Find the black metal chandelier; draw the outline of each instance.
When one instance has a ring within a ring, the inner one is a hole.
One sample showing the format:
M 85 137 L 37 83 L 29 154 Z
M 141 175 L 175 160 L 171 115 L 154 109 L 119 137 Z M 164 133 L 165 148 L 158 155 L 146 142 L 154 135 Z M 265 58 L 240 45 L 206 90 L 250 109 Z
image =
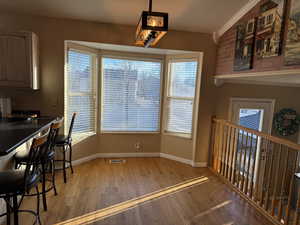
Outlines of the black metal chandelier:
M 136 45 L 142 46 L 146 47 L 153 46 L 167 33 L 168 29 L 168 13 L 158 12 L 152 12 L 152 0 L 149 0 L 149 11 L 143 11 L 137 27 L 136 36 Z

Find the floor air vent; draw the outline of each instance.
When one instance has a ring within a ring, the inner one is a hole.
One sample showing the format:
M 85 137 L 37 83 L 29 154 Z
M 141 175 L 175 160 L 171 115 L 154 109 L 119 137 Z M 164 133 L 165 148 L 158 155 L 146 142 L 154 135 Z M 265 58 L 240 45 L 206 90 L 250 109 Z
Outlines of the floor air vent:
M 110 159 L 109 162 L 111 164 L 122 164 L 126 163 L 126 160 L 122 159 Z

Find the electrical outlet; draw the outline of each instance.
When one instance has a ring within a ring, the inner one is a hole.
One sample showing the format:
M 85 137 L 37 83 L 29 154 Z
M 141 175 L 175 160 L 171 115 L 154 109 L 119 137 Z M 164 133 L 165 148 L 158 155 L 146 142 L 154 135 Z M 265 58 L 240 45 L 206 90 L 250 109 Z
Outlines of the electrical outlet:
M 141 149 L 141 143 L 140 142 L 136 142 L 134 146 L 136 150 L 136 151 L 140 151 Z

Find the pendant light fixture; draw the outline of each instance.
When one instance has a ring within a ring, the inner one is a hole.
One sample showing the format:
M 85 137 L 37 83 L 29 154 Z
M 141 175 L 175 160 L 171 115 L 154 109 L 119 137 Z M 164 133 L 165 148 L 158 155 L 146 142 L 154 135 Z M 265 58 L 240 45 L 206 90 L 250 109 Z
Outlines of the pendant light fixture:
M 146 47 L 153 46 L 167 33 L 168 29 L 168 13 L 156 12 L 152 12 L 152 0 L 149 0 L 149 11 L 143 11 L 138 24 L 136 34 L 136 45 Z

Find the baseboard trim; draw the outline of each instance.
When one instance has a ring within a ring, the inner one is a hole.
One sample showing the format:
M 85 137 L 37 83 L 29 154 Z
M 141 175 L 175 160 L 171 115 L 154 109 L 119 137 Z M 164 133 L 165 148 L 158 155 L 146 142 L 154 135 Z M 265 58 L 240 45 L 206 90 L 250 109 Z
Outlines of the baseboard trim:
M 90 161 L 98 158 L 98 154 L 95 154 L 85 157 L 75 160 L 72 160 L 72 163 L 74 166 L 79 165 L 83 163 L 88 162 Z
M 193 162 L 193 166 L 192 164 L 193 167 L 203 168 L 208 167 L 208 166 L 207 162 Z
M 179 162 L 193 166 L 193 161 L 191 160 L 180 157 L 165 153 L 160 153 L 160 157 L 168 159 Z
M 115 157 L 122 158 L 130 158 L 151 157 L 160 157 L 160 153 L 156 152 L 152 153 L 146 153 L 138 152 L 136 153 L 98 153 L 98 158 L 111 158 Z
M 152 157 L 160 157 L 160 153 L 142 153 L 139 152 L 135 153 L 99 153 L 95 154 L 82 158 L 72 161 L 73 165 L 78 165 L 95 159 L 102 158 L 138 158 L 145 157 L 143 158 Z
M 191 160 L 176 156 L 170 154 L 154 152 L 155 153 L 142 153 L 139 152 L 135 153 L 99 153 L 95 154 L 82 158 L 73 161 L 73 166 L 78 165 L 95 159 L 102 158 L 141 158 L 141 157 L 145 158 L 149 157 L 150 158 L 155 157 L 159 157 L 164 158 L 183 163 L 189 165 L 193 167 L 207 167 L 207 163 L 205 162 L 194 162 Z

